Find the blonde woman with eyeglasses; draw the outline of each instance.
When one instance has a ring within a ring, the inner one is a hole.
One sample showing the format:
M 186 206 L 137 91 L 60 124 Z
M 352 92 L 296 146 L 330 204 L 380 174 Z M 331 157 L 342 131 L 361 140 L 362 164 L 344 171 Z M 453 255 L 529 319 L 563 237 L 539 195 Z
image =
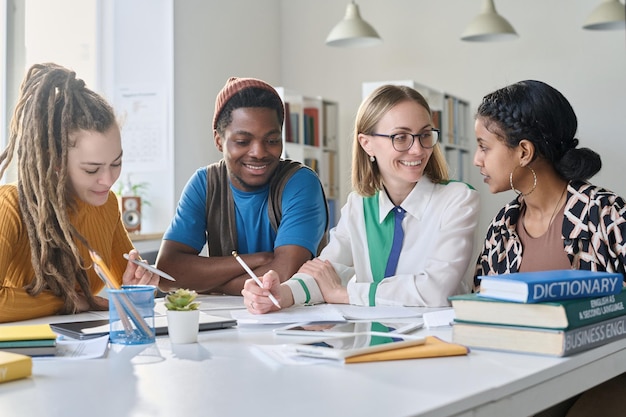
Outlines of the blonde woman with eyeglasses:
M 430 108 L 425 99 L 414 89 L 402 86 L 387 85 L 377 88 L 361 105 L 356 120 L 353 144 L 352 173 L 353 192 L 349 195 L 336 228 L 331 230 L 329 243 L 318 257 L 304 264 L 292 278 L 280 285 L 277 275 L 270 271 L 262 277 L 263 289 L 251 280 L 247 281 L 242 292 L 248 311 L 257 314 L 278 310 L 267 296 L 272 293 L 283 307 L 324 302 L 369 306 L 386 305 L 417 306 L 448 306 L 448 296 L 467 291 L 462 282 L 473 255 L 473 238 L 478 216 L 479 199 L 476 191 L 467 184 L 449 180 L 446 163 L 439 145 L 439 132 L 433 124 Z

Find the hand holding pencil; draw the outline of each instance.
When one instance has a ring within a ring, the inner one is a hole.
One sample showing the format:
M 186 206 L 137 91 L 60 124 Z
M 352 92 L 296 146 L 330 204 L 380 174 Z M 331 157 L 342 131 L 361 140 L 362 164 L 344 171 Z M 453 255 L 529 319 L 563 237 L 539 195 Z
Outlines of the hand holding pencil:
M 259 287 L 263 289 L 263 284 L 259 278 L 256 275 L 243 260 L 241 257 L 239 257 L 236 251 L 232 251 L 232 255 Z M 268 297 L 276 307 L 281 308 L 280 304 L 270 291 Z M 255 311 L 254 302 L 251 302 L 248 307 Z

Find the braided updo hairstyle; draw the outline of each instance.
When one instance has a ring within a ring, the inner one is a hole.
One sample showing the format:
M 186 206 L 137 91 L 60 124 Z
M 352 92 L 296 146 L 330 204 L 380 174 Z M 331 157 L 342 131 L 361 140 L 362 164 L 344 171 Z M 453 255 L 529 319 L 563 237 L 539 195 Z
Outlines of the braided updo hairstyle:
M 113 109 L 102 97 L 85 87 L 84 83 L 74 72 L 53 63 L 32 65 L 20 87 L 19 98 L 11 121 L 8 145 L 0 156 L 0 178 L 4 175 L 17 149 L 18 167 L 18 192 L 21 215 L 29 237 L 32 263 L 35 275 L 33 281 L 26 288 L 29 294 L 36 295 L 46 290 L 64 300 L 63 313 L 73 313 L 77 311 L 78 296 L 76 288 L 77 284 L 91 306 L 96 306 L 89 287 L 85 266 L 75 242 L 87 243 L 70 222 L 70 214 L 75 208 L 75 200 L 71 190 L 67 167 L 68 150 L 75 145 L 69 135 L 79 130 L 105 132 L 116 123 Z
M 522 139 L 526 139 L 533 143 L 538 156 L 551 163 L 557 172 L 566 180 L 587 180 L 598 172 L 602 165 L 600 156 L 589 148 L 577 148 L 579 141 L 575 137 L 577 129 L 577 118 L 572 107 L 566 98 L 557 90 L 545 83 L 533 80 L 525 80 L 502 88 L 485 96 L 478 108 L 476 117 L 482 120 L 489 131 L 501 137 L 506 145 L 511 148 L 516 147 Z

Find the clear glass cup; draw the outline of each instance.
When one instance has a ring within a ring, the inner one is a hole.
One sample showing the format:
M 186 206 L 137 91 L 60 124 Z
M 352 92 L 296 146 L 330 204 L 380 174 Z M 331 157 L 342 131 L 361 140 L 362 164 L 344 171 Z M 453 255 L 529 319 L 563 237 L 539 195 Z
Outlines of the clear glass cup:
M 127 345 L 147 344 L 155 342 L 154 310 L 155 300 L 155 287 L 146 285 L 138 285 L 134 286 L 124 286 L 120 289 L 107 289 L 109 297 L 110 339 L 111 343 Z

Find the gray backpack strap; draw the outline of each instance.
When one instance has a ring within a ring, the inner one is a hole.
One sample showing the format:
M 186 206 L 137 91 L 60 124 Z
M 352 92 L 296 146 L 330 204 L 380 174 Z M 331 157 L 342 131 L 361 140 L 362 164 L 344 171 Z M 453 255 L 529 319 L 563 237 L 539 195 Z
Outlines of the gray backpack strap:
M 237 249 L 237 238 L 234 202 L 228 179 L 228 172 L 224 159 L 207 167 L 207 189 L 206 212 L 207 227 L 206 232 L 209 256 L 225 256 L 230 255 L 230 252 Z

